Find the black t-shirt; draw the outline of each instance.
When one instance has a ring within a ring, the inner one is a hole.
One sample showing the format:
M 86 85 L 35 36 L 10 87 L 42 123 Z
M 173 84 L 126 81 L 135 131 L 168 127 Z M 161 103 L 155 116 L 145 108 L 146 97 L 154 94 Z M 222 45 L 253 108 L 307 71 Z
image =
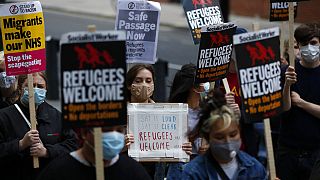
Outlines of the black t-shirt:
M 280 136 L 279 139 L 280 144 L 291 148 L 309 150 L 314 150 L 320 148 L 320 119 L 312 115 L 303 109 L 296 106 L 291 106 L 291 109 L 283 114 L 283 118 L 281 122 Z M 319 105 L 320 105 L 320 66 L 313 68 L 306 68 L 302 66 L 299 62 L 296 62 L 295 71 L 297 74 L 297 82 L 291 86 L 291 91 L 297 92 L 303 100 Z
M 69 154 L 67 154 L 56 159 L 49 164 L 41 173 L 38 178 L 38 180 L 95 180 L 96 176 L 95 167 L 89 166 L 84 165 L 74 158 Z M 129 179 L 142 180 L 147 180 L 151 179 L 147 173 L 141 165 L 137 162 L 131 158 L 125 155 L 120 155 L 118 161 L 110 167 L 104 168 L 105 178 L 107 180 L 125 180 Z

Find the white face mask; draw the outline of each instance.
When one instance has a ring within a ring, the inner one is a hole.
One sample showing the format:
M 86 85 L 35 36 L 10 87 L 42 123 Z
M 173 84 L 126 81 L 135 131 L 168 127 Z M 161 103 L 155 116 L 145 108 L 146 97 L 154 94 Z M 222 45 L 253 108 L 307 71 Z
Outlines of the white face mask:
M 307 62 L 311 63 L 316 61 L 319 60 L 319 56 L 320 46 L 318 45 L 313 45 L 307 44 L 309 45 L 303 46 L 300 48 L 300 52 L 302 59 L 306 61 Z

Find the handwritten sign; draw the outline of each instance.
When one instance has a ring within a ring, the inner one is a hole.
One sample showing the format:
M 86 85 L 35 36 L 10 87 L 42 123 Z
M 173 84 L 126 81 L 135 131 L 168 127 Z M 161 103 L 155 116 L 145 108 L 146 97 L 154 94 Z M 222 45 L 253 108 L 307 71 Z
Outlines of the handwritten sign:
M 201 28 L 207 26 L 224 23 L 223 22 L 223 17 L 222 15 L 220 6 L 219 1 L 215 0 L 208 0 L 204 1 L 200 0 L 184 0 L 183 2 L 183 6 L 185 13 L 187 19 L 194 43 L 195 44 L 199 44 L 201 36 Z
M 7 75 L 11 75 L 30 74 L 36 72 L 44 71 L 46 68 L 46 58 L 44 24 L 44 20 L 41 5 L 39 1 L 35 1 L 31 2 L 27 2 L 4 4 L 0 6 L 0 17 L 4 51 L 6 70 Z
M 289 19 L 289 3 L 287 2 L 278 2 L 278 0 L 270 0 L 270 21 L 288 21 Z M 298 3 L 294 2 L 294 17 L 298 16 L 297 15 L 297 4 Z
M 237 62 L 238 72 L 240 83 L 243 106 L 245 110 L 245 116 L 252 120 L 261 120 L 275 116 L 281 112 L 282 108 L 282 91 L 280 79 L 281 74 L 280 63 L 279 36 L 279 28 L 272 28 L 254 32 L 236 35 L 234 37 L 234 42 Z
M 131 144 L 128 153 L 128 155 L 139 161 L 156 161 L 187 162 L 189 161 L 189 157 L 182 149 L 182 144 L 189 141 L 186 134 L 188 129 L 187 122 L 188 107 L 187 104 L 175 103 L 170 104 L 162 103 L 150 104 L 152 103 L 144 104 L 130 103 L 132 104 L 128 104 L 128 113 L 129 117 L 128 122 L 129 132 L 134 135 L 135 142 Z
M 125 32 L 109 31 L 99 31 L 95 32 L 75 32 L 64 34 L 61 39 L 61 75 L 62 113 L 65 126 L 94 127 L 116 125 L 122 125 L 126 124 L 126 112 L 125 75 L 126 71 L 125 54 Z
M 217 25 L 204 27 L 202 29 L 200 46 L 199 47 L 197 67 L 195 82 L 197 83 L 212 82 L 219 79 L 226 77 L 229 67 L 233 44 L 233 34 L 235 33 L 236 27 L 234 24 L 221 24 Z
M 116 18 L 116 30 L 126 30 L 126 53 L 127 63 L 146 63 L 150 64 L 155 63 L 156 59 L 156 51 L 157 47 L 158 37 L 160 18 L 160 12 L 161 8 L 159 2 L 145 1 L 128 1 L 118 0 L 118 10 Z

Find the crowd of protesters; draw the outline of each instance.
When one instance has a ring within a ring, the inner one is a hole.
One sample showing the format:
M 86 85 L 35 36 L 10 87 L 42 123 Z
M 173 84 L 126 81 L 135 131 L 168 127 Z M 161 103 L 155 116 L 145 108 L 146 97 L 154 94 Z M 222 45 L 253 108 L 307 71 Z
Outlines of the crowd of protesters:
M 220 82 L 216 82 L 215 87 L 210 87 L 211 83 L 194 84 L 196 69 L 195 64 L 185 64 L 176 74 L 173 80 L 168 103 L 188 103 L 188 117 L 185 121 L 188 125 L 188 142 L 184 142 L 181 146 L 185 153 L 190 155 L 190 163 L 165 163 L 161 162 L 141 163 L 134 160 L 127 155 L 127 150 L 135 141 L 131 132 L 127 132 L 125 126 L 102 127 L 103 155 L 106 179 L 211 179 L 215 180 L 238 179 L 244 180 L 255 179 L 263 180 L 268 178 L 265 162 L 258 158 L 258 145 L 253 124 L 246 122 L 242 115 L 241 100 L 235 64 L 236 59 L 233 55 L 227 80 L 235 91 L 230 93 L 225 93 Z M 0 105 L 0 179 L 9 180 L 38 180 L 60 179 L 65 180 L 80 179 L 95 179 L 95 155 L 93 139 L 93 132 L 91 128 L 84 128 L 78 135 L 71 129 L 65 129 L 62 125 L 60 112 L 46 102 L 48 83 L 44 73 L 33 73 L 33 81 L 37 123 L 37 130 L 30 130 L 28 88 L 27 76 L 6 76 L 3 65 L 3 55 L 0 54 L 0 90 L 1 94 Z M 320 67 L 319 52 L 320 24 L 301 24 L 294 32 L 296 54 L 294 65 L 288 65 L 287 56 L 282 59 L 283 78 L 283 113 L 273 120 L 276 125 L 272 130 L 276 133 L 273 139 L 275 144 L 277 176 L 282 180 L 315 180 L 320 178 L 320 96 L 318 91 L 320 87 Z M 137 64 L 131 67 L 127 73 L 127 79 L 126 83 L 128 103 L 155 103 L 153 100 L 155 75 L 152 65 Z M 39 157 L 40 169 L 34 169 L 32 164 L 33 156 Z M 245 33 L 246 29 L 238 28 L 236 34 Z M 82 139 L 83 143 L 79 148 L 78 139 Z

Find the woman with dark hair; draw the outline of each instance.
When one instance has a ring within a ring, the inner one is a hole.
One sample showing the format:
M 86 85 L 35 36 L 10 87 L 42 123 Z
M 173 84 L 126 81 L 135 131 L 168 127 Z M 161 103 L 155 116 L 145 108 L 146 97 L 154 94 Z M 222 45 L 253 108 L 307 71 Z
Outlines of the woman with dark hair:
M 195 125 L 196 125 L 198 120 L 197 116 L 199 111 L 199 105 L 201 98 L 205 96 L 207 91 L 209 90 L 210 84 L 206 83 L 194 84 L 194 80 L 196 72 L 196 67 L 195 65 L 190 63 L 182 66 L 181 70 L 178 71 L 175 76 L 172 84 L 169 99 L 169 103 L 186 103 L 188 104 L 189 112 L 188 114 L 190 118 L 188 118 L 188 130 L 192 130 Z
M 128 97 L 130 98 L 129 102 L 134 103 L 155 103 L 152 99 L 154 88 L 154 71 L 151 65 L 138 64 L 129 69 L 127 76 L 127 81 Z M 154 179 L 163 179 L 165 175 L 165 170 L 164 163 L 142 163 L 148 172 L 151 177 L 154 177 Z M 131 143 L 134 143 L 134 136 L 130 133 L 126 135 L 126 146 L 129 147 Z M 191 153 L 191 143 L 184 143 L 181 148 L 187 153 Z
M 155 103 L 152 99 L 153 94 L 154 90 L 154 70 L 152 66 L 153 65 L 143 64 L 137 64 L 132 67 L 131 67 L 127 73 L 127 79 L 126 83 L 127 89 L 127 96 L 129 100 L 127 100 L 131 103 Z M 155 177 L 156 167 L 155 168 L 155 163 L 151 162 L 143 162 L 140 164 L 142 164 L 148 173 L 150 177 Z M 125 136 L 126 147 L 129 148 L 130 144 L 134 142 L 134 138 L 133 134 L 129 133 Z
M 138 64 L 129 69 L 127 73 L 127 79 L 126 83 L 127 89 L 127 94 L 129 98 L 129 102 L 134 103 L 155 103 L 152 99 L 153 94 L 154 90 L 154 70 L 152 66 L 150 65 L 142 64 Z
M 29 114 L 29 100 L 27 75 L 22 75 L 18 77 L 18 85 L 19 99 L 15 104 L 0 110 L 0 159 L 1 179 L 8 180 L 30 180 L 36 179 L 39 170 L 33 168 L 32 160 L 32 156 L 35 156 L 39 158 L 40 166 L 40 170 L 46 166 L 50 161 L 59 155 L 69 152 L 76 149 L 77 145 L 75 133 L 71 130 L 63 129 L 61 119 L 61 113 L 45 101 L 47 89 L 47 80 L 44 73 L 33 73 L 33 80 L 37 125 L 37 130 L 30 130 L 31 128 Z
M 201 97 L 205 97 L 206 93 L 209 89 L 209 83 L 194 84 L 194 80 L 196 72 L 196 66 L 192 63 L 186 64 L 182 66 L 180 70 L 176 73 L 172 84 L 169 99 L 169 103 L 188 103 L 188 133 L 194 128 L 198 121 L 199 106 Z M 207 150 L 205 147 L 201 147 L 201 140 L 196 138 L 189 138 L 190 143 L 184 145 L 188 147 L 191 152 L 191 159 L 195 156 L 200 152 Z M 173 179 L 181 179 L 182 169 L 183 163 L 171 163 L 169 166 L 167 177 L 168 180 Z
M 199 118 L 199 122 L 194 130 L 188 134 L 192 137 L 202 136 L 209 142 L 210 148 L 205 154 L 198 156 L 186 165 L 183 170 L 182 179 L 210 179 L 214 180 L 223 179 L 237 179 L 241 180 L 254 179 L 260 179 L 262 180 L 267 179 L 267 175 L 263 166 L 255 159 L 249 155 L 239 150 L 241 145 L 239 121 L 239 116 L 235 114 L 234 109 L 227 105 L 227 102 L 223 93 L 219 91 L 211 91 L 208 96 L 205 103 L 202 105 Z

